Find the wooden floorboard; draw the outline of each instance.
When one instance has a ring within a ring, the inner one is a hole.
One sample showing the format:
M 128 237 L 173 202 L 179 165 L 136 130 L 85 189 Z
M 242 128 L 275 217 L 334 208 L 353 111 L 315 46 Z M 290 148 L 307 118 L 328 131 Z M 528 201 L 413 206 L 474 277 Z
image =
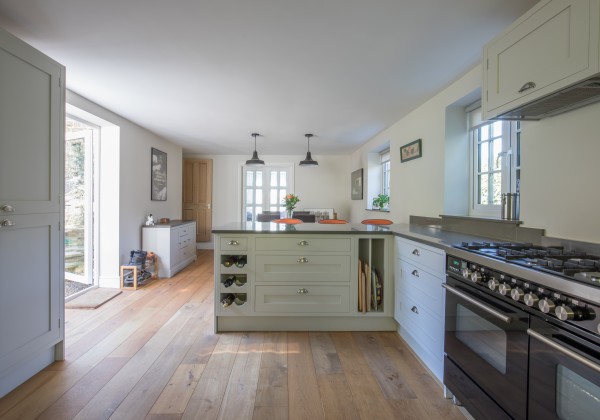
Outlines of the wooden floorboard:
M 66 360 L 51 365 L 0 400 L 0 419 L 137 419 L 160 420 L 199 419 L 309 420 L 328 419 L 464 419 L 463 415 L 450 401 L 443 398 L 441 387 L 395 332 L 264 332 L 214 334 L 213 252 L 198 251 L 198 260 L 171 279 L 159 279 L 136 291 L 127 291 L 95 310 L 73 309 L 66 311 Z

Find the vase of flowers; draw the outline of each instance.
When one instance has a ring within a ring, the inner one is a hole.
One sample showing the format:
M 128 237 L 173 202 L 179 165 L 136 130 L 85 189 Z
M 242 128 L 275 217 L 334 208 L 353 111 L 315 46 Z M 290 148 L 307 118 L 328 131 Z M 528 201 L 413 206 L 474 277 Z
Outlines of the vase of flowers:
M 296 205 L 300 200 L 298 196 L 294 194 L 290 193 L 285 196 L 282 201 L 286 211 L 286 217 L 288 218 L 292 218 L 293 212 L 294 208 L 295 210 Z

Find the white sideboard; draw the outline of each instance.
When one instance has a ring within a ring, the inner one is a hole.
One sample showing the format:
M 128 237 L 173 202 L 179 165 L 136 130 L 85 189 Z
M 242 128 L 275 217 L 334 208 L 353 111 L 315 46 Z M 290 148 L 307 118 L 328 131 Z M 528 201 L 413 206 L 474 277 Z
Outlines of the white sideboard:
M 195 242 L 196 226 L 196 221 L 173 221 L 168 224 L 161 224 L 153 226 L 144 226 L 142 230 L 142 250 L 154 252 L 158 258 L 158 276 L 162 278 L 167 277 L 171 277 L 191 263 L 196 260 L 196 246 Z

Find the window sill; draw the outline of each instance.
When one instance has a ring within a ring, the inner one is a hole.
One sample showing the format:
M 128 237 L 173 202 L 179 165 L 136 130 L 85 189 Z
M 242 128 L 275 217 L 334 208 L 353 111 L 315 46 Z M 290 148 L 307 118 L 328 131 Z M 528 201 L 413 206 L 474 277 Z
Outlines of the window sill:
M 524 223 L 519 220 L 510 220 L 493 217 L 471 216 L 449 215 L 440 215 L 441 218 L 465 220 L 468 221 L 481 221 L 499 223 L 512 224 L 516 224 L 518 225 Z
M 389 213 L 391 211 L 388 209 L 376 209 L 368 208 L 364 210 L 368 211 L 381 212 Z

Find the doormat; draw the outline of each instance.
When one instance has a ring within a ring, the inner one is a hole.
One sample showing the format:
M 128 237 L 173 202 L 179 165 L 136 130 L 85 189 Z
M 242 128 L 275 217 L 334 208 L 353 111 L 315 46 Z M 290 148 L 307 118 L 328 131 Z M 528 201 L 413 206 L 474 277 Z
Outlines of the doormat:
M 65 303 L 65 308 L 70 309 L 95 309 L 122 293 L 121 289 L 105 288 L 96 288 L 70 301 Z

